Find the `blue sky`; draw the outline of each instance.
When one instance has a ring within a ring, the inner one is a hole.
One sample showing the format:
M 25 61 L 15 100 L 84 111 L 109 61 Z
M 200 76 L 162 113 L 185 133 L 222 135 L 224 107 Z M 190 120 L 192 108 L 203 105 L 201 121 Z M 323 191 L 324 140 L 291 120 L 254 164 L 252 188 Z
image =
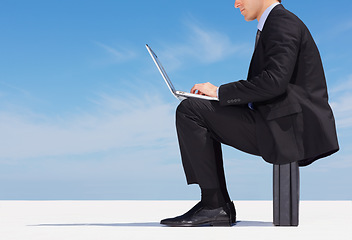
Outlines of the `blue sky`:
M 238 80 L 245 79 L 253 49 L 257 22 L 245 22 L 238 10 L 233 7 L 234 0 L 216 1 L 169 1 L 153 0 L 147 1 L 93 0 L 1 0 L 0 9 L 0 199 L 199 199 L 198 186 L 187 186 L 181 165 L 174 123 L 174 112 L 179 102 L 169 92 L 144 46 L 147 42 L 158 55 L 178 90 L 188 90 L 196 83 L 209 81 L 216 85 Z M 332 105 L 336 119 L 341 150 L 336 154 L 301 170 L 301 200 L 352 200 L 352 93 L 351 45 L 352 31 L 351 1 L 343 0 L 331 6 L 331 1 L 283 0 L 284 6 L 300 17 L 307 25 L 316 41 L 323 60 Z M 234 200 L 270 200 L 272 196 L 272 167 L 261 159 L 224 146 L 224 156 L 229 192 Z

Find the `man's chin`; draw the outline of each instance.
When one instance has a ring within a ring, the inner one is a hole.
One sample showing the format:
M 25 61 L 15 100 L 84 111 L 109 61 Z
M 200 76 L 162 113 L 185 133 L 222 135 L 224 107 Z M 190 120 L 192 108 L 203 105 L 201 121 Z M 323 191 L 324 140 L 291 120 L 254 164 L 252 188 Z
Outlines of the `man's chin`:
M 246 18 L 245 16 L 244 20 L 245 18 L 245 21 L 249 22 L 255 20 L 255 18 Z

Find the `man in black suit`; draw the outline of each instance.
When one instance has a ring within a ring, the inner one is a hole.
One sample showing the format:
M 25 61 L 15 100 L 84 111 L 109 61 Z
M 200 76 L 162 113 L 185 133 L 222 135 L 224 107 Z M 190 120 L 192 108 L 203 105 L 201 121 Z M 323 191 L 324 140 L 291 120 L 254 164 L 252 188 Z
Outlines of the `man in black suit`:
M 235 7 L 239 8 L 246 21 L 258 20 L 258 29 L 255 48 L 248 73 L 247 80 L 241 80 L 222 85 L 217 87 L 209 83 L 195 84 L 190 92 L 219 98 L 219 102 L 192 98 L 182 101 L 176 110 L 176 124 L 182 161 L 188 184 L 198 184 L 201 189 L 201 201 L 185 214 L 174 218 L 165 219 L 160 222 L 168 226 L 233 225 L 236 221 L 236 215 L 235 208 L 229 197 L 226 187 L 221 149 L 221 143 L 229 145 L 247 153 L 260 156 L 267 162 L 275 164 L 285 164 L 296 161 L 301 166 L 305 166 L 320 158 L 330 155 L 339 149 L 336 133 L 334 117 L 328 102 L 327 87 L 320 55 L 310 32 L 301 20 L 282 6 L 278 0 L 235 0 Z

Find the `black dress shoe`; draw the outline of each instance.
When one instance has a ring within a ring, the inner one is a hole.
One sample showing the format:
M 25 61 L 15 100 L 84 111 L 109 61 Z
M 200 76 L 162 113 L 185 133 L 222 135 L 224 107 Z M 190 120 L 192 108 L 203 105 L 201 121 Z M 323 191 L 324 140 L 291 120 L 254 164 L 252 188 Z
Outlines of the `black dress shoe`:
M 202 205 L 201 201 L 190 210 L 184 214 L 180 216 L 173 218 L 163 219 L 160 223 L 164 225 L 176 227 L 182 227 L 205 226 L 233 226 L 236 222 L 236 213 L 235 208 L 233 202 L 227 203 L 223 206 L 219 208 L 213 209 L 208 209 Z

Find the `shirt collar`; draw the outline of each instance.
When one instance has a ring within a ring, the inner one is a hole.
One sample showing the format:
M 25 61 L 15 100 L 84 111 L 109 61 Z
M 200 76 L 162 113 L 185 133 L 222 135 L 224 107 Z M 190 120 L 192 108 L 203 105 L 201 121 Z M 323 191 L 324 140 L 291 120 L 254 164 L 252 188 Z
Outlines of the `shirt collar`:
M 257 26 L 258 30 L 262 31 L 263 28 L 266 20 L 272 9 L 279 4 L 281 3 L 277 2 L 273 4 L 268 7 L 263 13 L 259 21 Z

